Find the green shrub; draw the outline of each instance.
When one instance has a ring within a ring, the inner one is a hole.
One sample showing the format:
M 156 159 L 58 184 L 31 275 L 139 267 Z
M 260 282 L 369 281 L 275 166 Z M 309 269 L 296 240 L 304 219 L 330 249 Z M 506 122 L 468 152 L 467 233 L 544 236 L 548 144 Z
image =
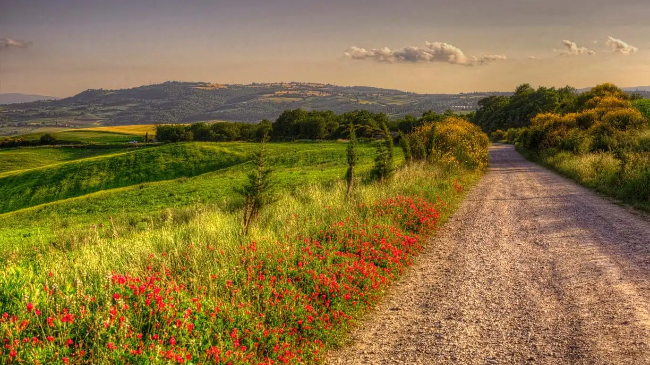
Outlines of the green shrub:
M 491 133 L 490 136 L 490 140 L 493 142 L 502 142 L 506 141 L 506 132 L 503 131 L 499 129 L 499 130 L 496 131 Z
M 486 134 L 482 132 L 480 128 L 475 125 L 460 118 L 451 117 L 439 122 L 429 123 L 417 128 L 415 131 L 407 136 L 410 140 L 412 145 L 422 145 L 431 144 L 431 160 L 438 161 L 449 164 L 458 164 L 466 168 L 475 169 L 483 169 L 487 167 L 489 162 L 489 154 L 488 150 L 490 142 Z M 413 152 L 414 157 L 418 159 L 426 158 L 426 156 L 422 156 L 422 151 L 416 148 Z
M 650 99 L 640 99 L 633 101 L 633 107 L 637 109 L 642 114 L 646 121 L 650 123 Z
M 623 109 L 615 110 L 607 112 L 602 118 L 602 121 L 617 129 L 624 130 L 640 130 L 647 126 L 647 121 L 638 110 L 631 108 L 627 108 Z

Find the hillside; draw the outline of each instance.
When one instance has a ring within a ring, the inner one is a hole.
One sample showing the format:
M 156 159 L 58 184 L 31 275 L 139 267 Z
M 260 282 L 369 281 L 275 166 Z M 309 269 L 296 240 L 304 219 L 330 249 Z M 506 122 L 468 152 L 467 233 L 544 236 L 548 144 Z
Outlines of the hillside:
M 21 103 L 28 103 L 41 100 L 54 100 L 59 99 L 51 96 L 33 95 L 18 93 L 0 93 L 0 105 L 8 104 Z
M 284 110 L 300 108 L 308 110 L 332 110 L 338 113 L 361 109 L 377 112 L 386 112 L 389 116 L 418 115 L 428 110 L 441 111 L 448 109 L 459 111 L 476 110 L 478 101 L 487 96 L 501 93 L 444 94 L 416 94 L 396 90 L 357 86 L 353 87 L 342 87 L 333 85 L 306 83 L 286 83 L 235 85 L 225 85 L 200 82 L 166 82 L 166 83 L 119 90 L 88 90 L 72 97 L 53 101 L 43 101 L 5 106 L 4 110 L 0 109 L 0 135 L 12 135 L 29 133 L 39 128 L 50 127 L 69 128 L 162 123 L 183 123 L 216 120 L 255 122 L 265 119 L 275 120 Z

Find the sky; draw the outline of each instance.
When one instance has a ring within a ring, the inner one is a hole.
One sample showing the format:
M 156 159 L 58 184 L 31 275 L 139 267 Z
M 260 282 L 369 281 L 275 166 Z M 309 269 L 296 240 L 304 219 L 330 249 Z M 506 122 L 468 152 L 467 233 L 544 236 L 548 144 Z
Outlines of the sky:
M 590 87 L 603 82 L 612 82 L 625 87 L 650 85 L 650 2 L 646 0 L 329 0 L 104 0 L 0 0 L 0 32 L 1 92 L 16 92 L 64 97 L 92 88 L 116 89 L 174 80 L 237 83 L 295 81 L 383 87 L 423 93 L 451 93 L 481 91 L 511 91 L 518 85 Z

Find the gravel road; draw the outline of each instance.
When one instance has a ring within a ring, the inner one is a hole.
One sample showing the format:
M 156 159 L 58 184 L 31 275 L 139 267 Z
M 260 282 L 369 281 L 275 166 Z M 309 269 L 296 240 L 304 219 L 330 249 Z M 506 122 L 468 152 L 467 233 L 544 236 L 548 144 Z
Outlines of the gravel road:
M 491 148 L 491 167 L 480 183 L 472 190 L 458 211 L 423 252 L 416 263 L 353 334 L 348 345 L 329 354 L 328 364 L 650 364 L 650 220 L 645 216 L 618 205 L 521 157 L 512 146 L 496 145 Z

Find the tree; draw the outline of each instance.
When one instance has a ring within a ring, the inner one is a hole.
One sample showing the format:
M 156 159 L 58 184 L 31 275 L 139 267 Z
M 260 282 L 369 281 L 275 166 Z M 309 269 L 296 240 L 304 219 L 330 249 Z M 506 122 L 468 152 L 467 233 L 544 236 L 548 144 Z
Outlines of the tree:
M 427 149 L 427 155 L 430 161 L 432 161 L 434 157 L 434 155 L 436 151 L 436 140 L 437 136 L 436 129 L 436 124 L 434 123 L 433 122 L 432 127 L 430 132 L 429 139 Z
M 375 165 L 371 172 L 371 176 L 379 181 L 383 181 L 392 176 L 395 170 L 393 159 L 393 139 L 385 123 L 382 123 L 382 128 L 384 131 L 384 141 L 379 142 L 377 146 L 377 155 L 375 159 Z
M 406 162 L 408 163 L 412 162 L 412 154 L 410 142 L 404 133 L 400 130 L 399 133 L 399 139 L 400 137 L 399 143 L 401 148 L 402 148 Z
M 149 136 L 148 132 L 146 132 L 144 137 L 144 141 L 145 143 L 149 142 Z
M 255 165 L 255 170 L 248 174 L 248 180 L 247 184 L 240 188 L 236 188 L 234 191 L 244 197 L 243 222 L 243 226 L 244 234 L 248 234 L 249 228 L 251 223 L 259 214 L 262 208 L 273 201 L 272 192 L 272 185 L 271 176 L 272 170 L 268 166 L 268 154 L 267 149 L 268 135 L 261 139 L 259 150 L 254 154 L 253 161 Z
M 392 164 L 393 163 L 394 151 L 394 142 L 391 134 L 387 126 L 387 123 L 383 122 L 381 125 L 386 143 L 387 150 L 390 158 L 390 163 Z
M 357 149 L 357 144 L 356 135 L 353 122 L 352 124 L 351 122 L 349 127 L 350 133 L 350 141 L 347 147 L 347 155 L 348 169 L 346 174 L 347 186 L 347 197 L 350 197 L 353 188 L 354 178 L 354 169 L 356 164 L 358 160 Z
M 51 145 L 56 143 L 56 139 L 53 135 L 48 133 L 49 134 L 45 134 L 40 137 L 40 144 L 43 145 Z

